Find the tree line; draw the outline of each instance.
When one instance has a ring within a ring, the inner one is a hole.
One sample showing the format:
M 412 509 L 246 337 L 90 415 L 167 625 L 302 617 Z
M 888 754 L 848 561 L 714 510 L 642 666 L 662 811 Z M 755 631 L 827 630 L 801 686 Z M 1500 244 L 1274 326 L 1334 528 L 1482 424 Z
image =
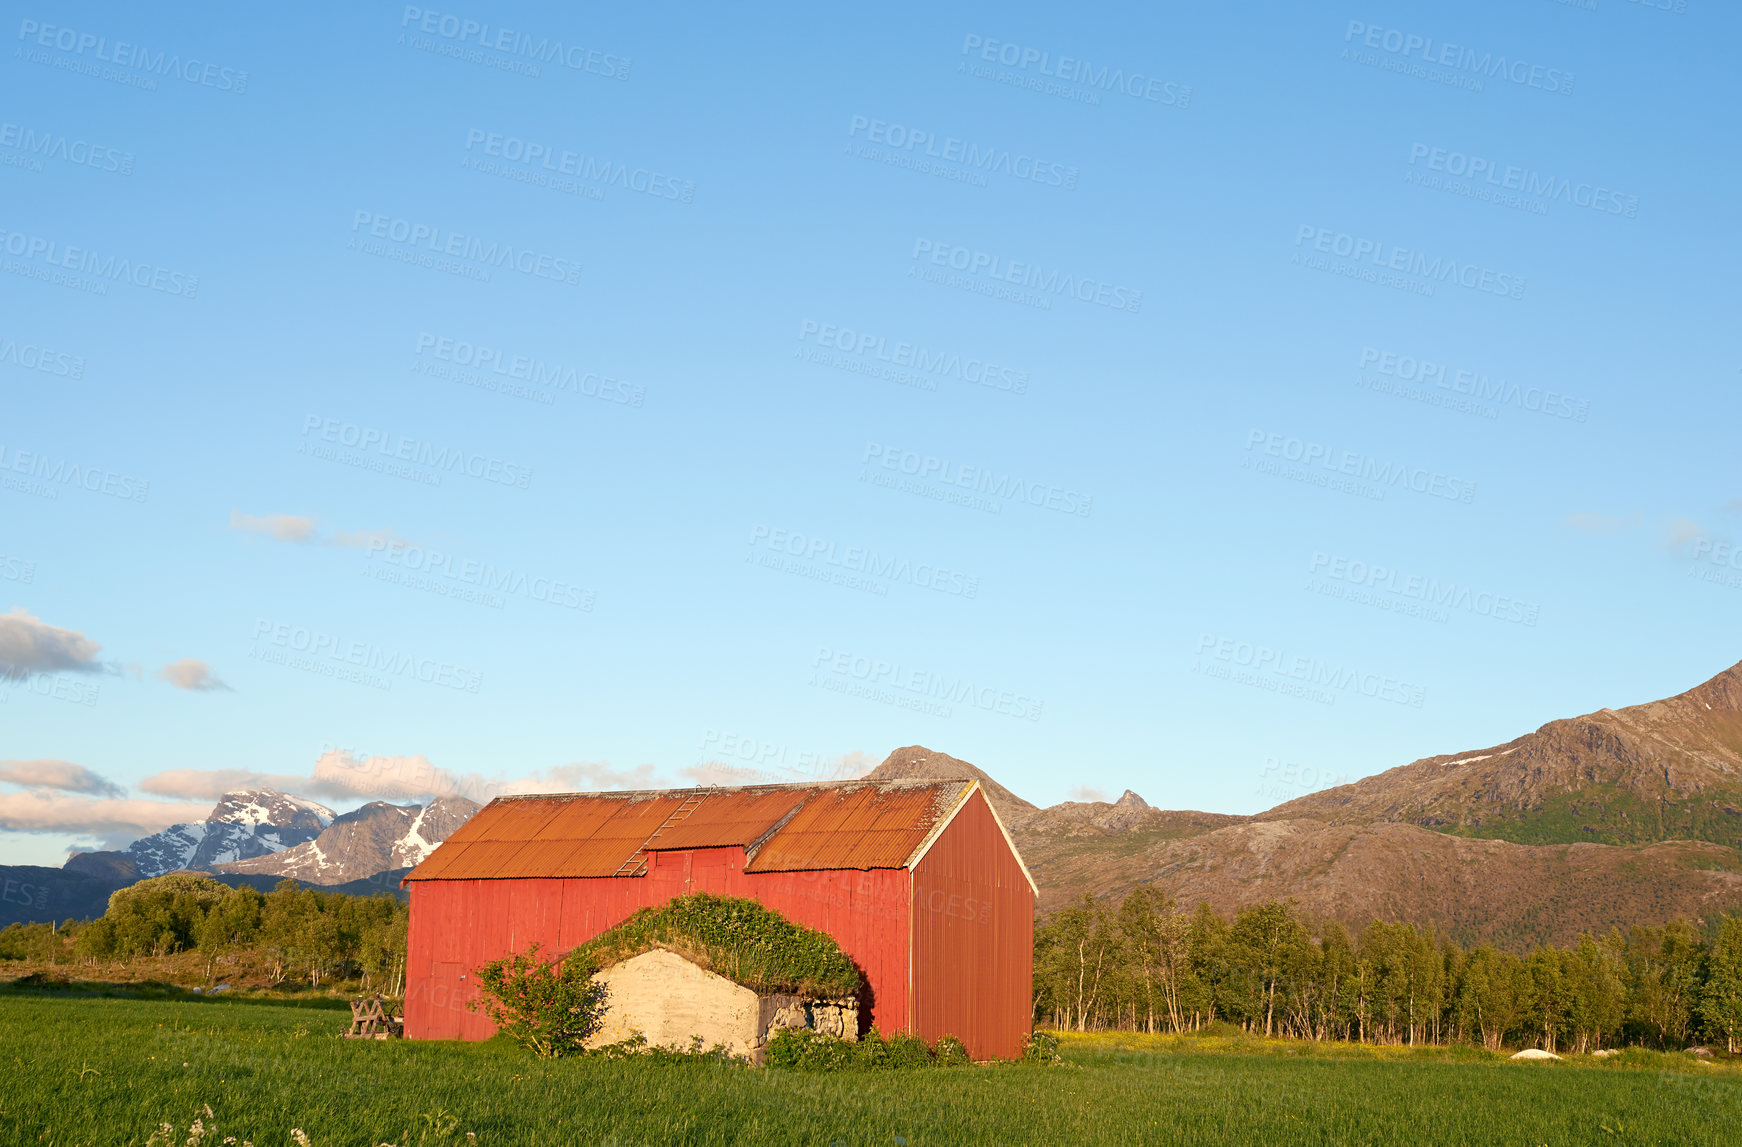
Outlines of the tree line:
M 328 980 L 361 978 L 364 988 L 398 996 L 404 984 L 408 914 L 406 906 L 390 895 L 355 896 L 301 887 L 287 879 L 265 894 L 247 886 L 231 887 L 208 877 L 182 873 L 142 881 L 112 894 L 105 915 L 91 922 L 16 924 L 0 931 L 0 959 L 28 960 L 49 964 L 97 964 L 197 951 L 210 981 L 220 964 L 245 963 L 259 969 L 273 983 L 305 980 L 315 989 Z
M 1742 1050 L 1742 917 L 1727 917 L 1707 936 L 1687 922 L 1583 936 L 1571 949 L 1540 946 L 1520 957 L 1485 945 L 1465 950 L 1429 927 L 1374 921 L 1354 937 L 1336 921 L 1311 929 L 1291 901 L 1249 905 L 1228 921 L 1204 903 L 1189 913 L 1158 888 L 1149 885 L 1132 891 L 1116 908 L 1087 896 L 1036 927 L 1034 1019 L 1060 1030 L 1198 1031 L 1221 1021 L 1269 1036 L 1395 1044 L 1468 1043 L 1495 1049 L 1519 1045 L 1583 1053 L 1626 1043 L 1676 1049 L 1703 1040 Z

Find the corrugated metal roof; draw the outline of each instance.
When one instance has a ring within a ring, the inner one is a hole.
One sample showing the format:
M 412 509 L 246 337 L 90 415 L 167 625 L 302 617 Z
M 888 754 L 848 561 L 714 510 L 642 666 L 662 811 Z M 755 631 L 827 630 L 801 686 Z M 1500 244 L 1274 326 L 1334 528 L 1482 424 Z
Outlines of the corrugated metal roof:
M 961 802 L 974 782 L 954 780 L 934 782 L 852 782 L 496 798 L 432 853 L 405 880 L 541 877 L 607 877 L 644 872 L 645 850 L 745 846 L 750 857 L 745 872 L 903 868 Z
M 844 786 L 816 791 L 798 812 L 757 851 L 744 871 L 762 872 L 846 868 L 902 867 L 960 800 L 972 782 L 952 781 L 920 784 Z
M 737 845 L 747 846 L 759 839 L 806 801 L 809 792 L 781 789 L 772 791 L 744 790 L 707 793 L 695 808 L 682 818 L 663 826 L 644 846 L 649 850 L 666 850 Z

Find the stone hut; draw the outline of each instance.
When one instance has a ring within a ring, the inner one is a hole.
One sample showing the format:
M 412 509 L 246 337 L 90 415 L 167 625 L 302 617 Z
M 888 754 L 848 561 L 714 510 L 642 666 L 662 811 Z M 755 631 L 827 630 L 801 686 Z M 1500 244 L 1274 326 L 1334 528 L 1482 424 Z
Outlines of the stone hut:
M 587 1042 L 590 1048 L 616 1043 L 640 1034 L 652 1045 L 688 1050 L 699 1040 L 702 1048 L 723 1047 L 728 1053 L 760 1065 L 770 1034 L 784 1028 L 804 1028 L 848 1039 L 858 1039 L 858 1005 L 854 999 L 814 999 L 792 994 L 762 994 L 709 970 L 666 948 L 653 948 L 603 970 L 593 977 L 609 988 L 606 1016 L 600 1030 Z

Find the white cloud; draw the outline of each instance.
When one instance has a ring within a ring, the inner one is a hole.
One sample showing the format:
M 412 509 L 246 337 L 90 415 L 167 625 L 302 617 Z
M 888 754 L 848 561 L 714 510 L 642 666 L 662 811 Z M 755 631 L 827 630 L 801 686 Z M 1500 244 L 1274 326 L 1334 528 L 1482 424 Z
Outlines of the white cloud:
M 103 671 L 105 667 L 97 659 L 101 646 L 80 632 L 58 627 L 40 620 L 20 607 L 0 616 L 0 678 L 21 680 L 36 672 L 70 671 L 91 673 Z
M 128 840 L 160 831 L 174 824 L 203 820 L 212 810 L 206 803 L 183 803 L 125 798 L 91 798 L 41 789 L 22 793 L 0 793 L 0 831 L 72 833 Z
M 172 769 L 155 774 L 139 782 L 138 787 L 141 791 L 161 796 L 216 800 L 228 792 L 244 789 L 263 788 L 289 792 L 310 789 L 311 780 L 305 776 L 262 773 L 245 769 L 234 768 L 205 770 L 191 769 Z
M 0 760 L 0 781 L 25 787 L 62 790 L 67 792 L 114 797 L 122 797 L 124 790 L 96 773 L 78 764 L 58 759 L 35 759 L 31 760 Z
M 1080 785 L 1070 790 L 1068 795 L 1072 800 L 1084 802 L 1094 802 L 1109 803 L 1112 799 L 1106 792 L 1086 785 Z
M 240 768 L 166 770 L 142 780 L 137 787 L 142 791 L 163 796 L 216 799 L 226 792 L 247 788 L 269 788 L 306 797 L 339 799 L 420 800 L 458 795 L 482 804 L 499 795 L 668 788 L 678 784 L 647 763 L 621 770 L 603 762 L 579 762 L 514 776 L 457 773 L 438 767 L 424 755 L 363 755 L 331 749 L 318 757 L 310 776 L 275 774 Z M 764 773 L 714 762 L 679 770 L 691 785 L 737 785 L 854 779 L 870 771 L 877 762 L 870 754 L 855 752 L 817 762 L 816 769 Z
M 214 691 L 227 691 L 231 688 L 211 673 L 210 668 L 205 662 L 194 658 L 185 658 L 164 666 L 156 672 L 156 676 L 181 690 L 205 692 Z
M 281 514 L 255 516 L 232 509 L 229 526 L 237 531 L 262 534 L 280 541 L 305 542 L 313 540 L 316 528 L 315 519 L 311 517 Z

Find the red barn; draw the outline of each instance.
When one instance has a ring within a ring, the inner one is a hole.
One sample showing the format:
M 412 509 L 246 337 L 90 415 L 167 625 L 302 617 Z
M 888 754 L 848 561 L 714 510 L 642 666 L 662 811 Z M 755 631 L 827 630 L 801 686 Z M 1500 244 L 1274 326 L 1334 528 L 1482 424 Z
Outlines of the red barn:
M 1035 883 L 976 780 L 925 782 L 856 782 L 506 797 L 493 800 L 406 877 L 410 906 L 405 1035 L 416 1039 L 486 1039 L 494 1030 L 485 1016 L 467 1009 L 479 965 L 537 942 L 545 953 L 561 954 L 621 922 L 636 910 L 691 891 L 752 898 L 797 923 L 829 933 L 864 973 L 860 1024 L 927 1039 L 957 1034 L 975 1059 L 1015 1057 L 1030 1028 Z

